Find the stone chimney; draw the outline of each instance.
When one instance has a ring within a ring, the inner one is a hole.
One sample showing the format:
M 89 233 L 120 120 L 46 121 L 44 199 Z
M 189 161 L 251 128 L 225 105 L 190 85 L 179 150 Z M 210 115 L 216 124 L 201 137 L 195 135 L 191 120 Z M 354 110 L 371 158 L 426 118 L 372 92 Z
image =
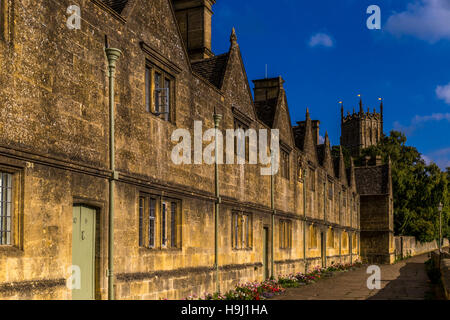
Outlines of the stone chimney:
M 315 141 L 316 145 L 319 145 L 320 143 L 320 129 L 319 131 L 320 125 L 320 121 L 318 120 L 313 120 L 311 121 L 312 127 L 313 140 Z
M 320 137 L 319 133 L 320 121 L 318 120 L 311 120 L 311 124 L 312 138 L 315 144 L 318 145 L 320 144 Z M 303 135 L 306 128 L 306 121 L 297 121 L 297 126 L 293 127 L 294 133 L 301 132 Z
M 213 12 L 212 7 L 216 1 L 214 0 L 172 0 L 176 16 L 189 56 L 192 61 L 209 58 L 214 56 L 211 50 L 211 24 Z
M 277 99 L 281 89 L 283 89 L 283 85 L 285 81 L 280 76 L 276 78 L 262 79 L 258 80 L 253 80 L 254 86 L 254 93 L 255 99 L 254 97 L 255 102 L 264 101 L 272 99 Z

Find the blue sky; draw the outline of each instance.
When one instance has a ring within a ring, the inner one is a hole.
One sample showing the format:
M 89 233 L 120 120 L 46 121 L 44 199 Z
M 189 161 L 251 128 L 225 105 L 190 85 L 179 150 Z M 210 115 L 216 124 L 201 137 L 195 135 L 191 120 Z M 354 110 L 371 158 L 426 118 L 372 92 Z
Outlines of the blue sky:
M 347 111 L 358 108 L 358 94 L 362 95 L 365 109 L 379 106 L 378 97 L 383 97 L 385 109 L 384 124 L 386 134 L 392 129 L 401 130 L 407 134 L 408 144 L 417 147 L 427 161 L 433 161 L 443 168 L 450 165 L 450 0 L 322 0 L 316 1 L 274 0 L 217 0 L 214 10 L 213 25 L 213 51 L 218 54 L 228 51 L 231 28 L 235 27 L 249 80 L 265 77 L 265 64 L 268 64 L 268 77 L 281 75 L 284 79 L 292 121 L 304 120 L 306 106 L 310 109 L 311 117 L 321 121 L 321 135 L 328 131 L 332 144 L 338 144 L 340 133 L 340 108 L 338 102 L 342 100 Z M 366 26 L 366 21 L 370 15 L 365 12 L 369 5 L 378 5 L 381 10 L 381 30 L 369 30 Z

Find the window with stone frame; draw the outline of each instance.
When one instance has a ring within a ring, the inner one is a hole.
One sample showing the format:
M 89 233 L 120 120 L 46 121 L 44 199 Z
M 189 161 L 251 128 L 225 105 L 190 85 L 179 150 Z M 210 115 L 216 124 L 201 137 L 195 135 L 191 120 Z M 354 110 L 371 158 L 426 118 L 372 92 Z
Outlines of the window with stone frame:
M 23 211 L 22 207 L 23 179 L 23 170 L 4 166 L 0 166 L 0 246 L 10 247 L 23 248 Z
M 342 234 L 342 249 L 343 249 L 347 250 L 348 248 L 348 233 L 344 231 Z
M 292 237 L 293 231 L 292 222 L 293 221 L 289 220 L 280 219 L 279 224 L 280 248 L 283 249 L 291 249 L 292 247 Z
M 154 195 L 150 195 L 142 193 L 139 197 L 139 201 L 138 205 L 139 211 L 139 246 L 152 249 L 157 248 L 181 248 L 181 211 L 181 200 L 167 198 Z
M 357 237 L 356 233 L 353 233 L 352 238 L 352 251 L 356 251 L 357 249 Z
M 234 129 L 239 131 L 238 133 L 243 136 L 236 135 L 234 144 L 234 148 L 235 154 L 237 157 L 244 156 L 243 159 L 248 162 L 249 160 L 249 138 L 246 134 L 249 129 L 249 126 L 245 124 L 241 121 L 235 118 L 234 121 Z
M 345 209 L 347 206 L 347 194 L 346 189 L 343 189 L 342 194 L 342 198 L 343 202 L 342 204 Z
M 13 174 L 6 172 L 0 172 L 0 245 L 10 245 L 14 244 L 13 239 Z
M 316 226 L 312 225 L 309 228 L 309 248 L 312 249 L 316 249 L 318 246 L 318 241 L 317 239 L 318 235 Z
M 350 194 L 350 204 L 349 208 L 350 210 L 350 215 L 353 209 L 353 198 Z
M 333 248 L 335 247 L 334 240 L 335 236 L 334 229 L 330 228 L 329 227 L 327 234 L 327 247 L 329 248 Z
M 280 162 L 281 176 L 284 178 L 288 180 L 290 179 L 290 155 L 288 151 L 284 149 L 280 149 Z
M 232 213 L 232 247 L 235 249 L 248 249 L 252 248 L 252 214 L 246 213 L 236 211 Z
M 334 183 L 330 180 L 328 180 L 328 198 L 329 200 L 333 200 L 333 196 L 334 192 L 333 191 L 333 187 Z
M 167 121 L 173 122 L 175 105 L 175 77 L 168 72 L 147 60 L 145 68 L 145 101 L 146 111 L 153 114 L 158 117 Z
M 299 158 L 297 162 L 297 177 L 298 181 L 302 182 L 306 182 L 304 180 L 305 168 L 304 170 L 303 164 L 301 158 Z
M 7 40 L 8 38 L 8 34 L 9 28 L 8 23 L 9 25 L 8 19 L 9 21 L 8 10 L 8 0 L 0 0 L 0 40 Z
M 309 182 L 309 186 L 311 191 L 315 191 L 316 189 L 316 171 L 312 168 L 311 167 L 308 173 Z

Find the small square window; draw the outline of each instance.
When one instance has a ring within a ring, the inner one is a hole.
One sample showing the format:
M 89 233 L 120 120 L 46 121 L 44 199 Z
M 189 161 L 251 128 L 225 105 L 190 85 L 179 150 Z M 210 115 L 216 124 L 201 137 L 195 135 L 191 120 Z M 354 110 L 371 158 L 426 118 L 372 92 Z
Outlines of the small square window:
M 177 200 L 161 198 L 160 196 L 155 196 L 142 194 L 139 198 L 139 246 L 147 248 L 156 248 L 158 239 L 159 239 L 161 248 L 181 248 L 181 201 Z

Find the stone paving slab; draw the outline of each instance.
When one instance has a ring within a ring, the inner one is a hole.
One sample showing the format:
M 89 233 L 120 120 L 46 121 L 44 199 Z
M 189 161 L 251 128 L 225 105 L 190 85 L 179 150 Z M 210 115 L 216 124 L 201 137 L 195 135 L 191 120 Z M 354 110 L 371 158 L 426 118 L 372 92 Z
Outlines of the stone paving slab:
M 285 294 L 275 297 L 274 300 L 424 300 L 427 294 L 434 291 L 426 273 L 424 263 L 428 258 L 428 254 L 423 255 L 416 256 L 392 265 L 380 265 L 381 273 L 381 289 L 371 290 L 367 288 L 367 280 L 370 275 L 366 273 L 367 267 L 364 266 L 354 271 L 336 273 L 332 278 L 324 278 L 313 284 L 297 288 L 287 289 Z

